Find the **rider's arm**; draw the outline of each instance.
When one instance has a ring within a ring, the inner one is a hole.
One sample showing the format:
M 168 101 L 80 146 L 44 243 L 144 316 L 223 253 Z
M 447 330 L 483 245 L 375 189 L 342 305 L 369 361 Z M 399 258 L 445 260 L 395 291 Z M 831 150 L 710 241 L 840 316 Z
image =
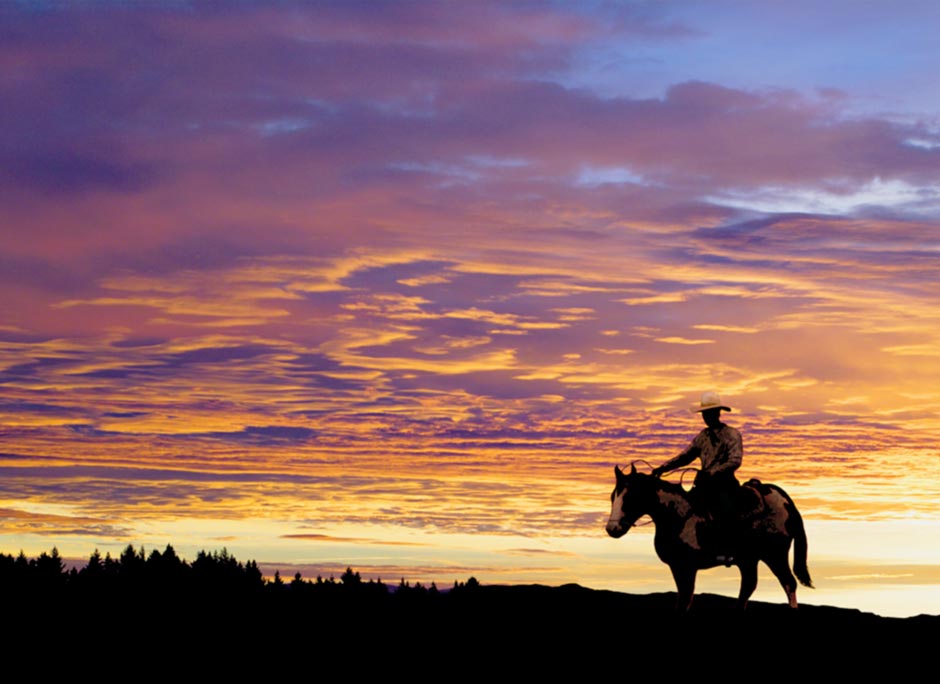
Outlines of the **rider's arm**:
M 672 459 L 654 469 L 654 474 L 658 475 L 667 472 L 671 471 L 689 464 L 699 455 L 699 449 L 693 441 L 688 448 Z

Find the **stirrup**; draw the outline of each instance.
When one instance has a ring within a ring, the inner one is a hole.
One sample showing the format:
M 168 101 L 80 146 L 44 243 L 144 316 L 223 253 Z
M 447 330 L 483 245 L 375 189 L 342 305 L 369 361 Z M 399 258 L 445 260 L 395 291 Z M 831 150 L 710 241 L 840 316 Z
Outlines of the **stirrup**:
M 714 557 L 717 563 L 723 564 L 727 567 L 731 567 L 734 562 L 734 556 L 729 554 L 719 554 Z

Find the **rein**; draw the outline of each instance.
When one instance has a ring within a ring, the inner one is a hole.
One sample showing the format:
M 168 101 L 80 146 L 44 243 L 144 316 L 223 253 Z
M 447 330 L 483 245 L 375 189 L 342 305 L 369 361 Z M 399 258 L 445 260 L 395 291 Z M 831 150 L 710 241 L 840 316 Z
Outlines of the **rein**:
M 680 474 L 679 485 L 684 487 L 684 483 L 687 474 L 691 473 L 698 474 L 699 469 L 690 467 L 686 467 L 670 471 L 672 472 Z M 640 464 L 644 465 L 652 471 L 654 468 L 651 463 L 650 463 L 644 459 L 639 459 L 631 462 L 628 467 Z

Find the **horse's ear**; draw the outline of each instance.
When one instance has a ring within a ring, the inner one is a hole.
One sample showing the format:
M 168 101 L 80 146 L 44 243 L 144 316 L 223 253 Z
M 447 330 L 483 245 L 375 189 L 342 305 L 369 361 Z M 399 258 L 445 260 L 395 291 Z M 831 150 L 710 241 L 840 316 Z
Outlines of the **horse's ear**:
M 636 473 L 637 472 L 634 464 L 631 464 L 631 475 L 635 475 Z
M 623 474 L 619 467 L 620 466 L 615 465 L 615 476 L 619 479 Z

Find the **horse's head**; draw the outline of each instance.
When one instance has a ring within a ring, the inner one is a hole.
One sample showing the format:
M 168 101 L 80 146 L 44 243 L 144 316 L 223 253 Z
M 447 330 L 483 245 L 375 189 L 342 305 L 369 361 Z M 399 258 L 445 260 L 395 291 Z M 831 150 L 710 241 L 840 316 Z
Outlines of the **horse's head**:
M 611 512 L 606 527 L 606 531 L 611 537 L 618 538 L 623 536 L 647 510 L 647 498 L 646 494 L 650 489 L 650 484 L 656 478 L 637 472 L 635 466 L 631 464 L 630 473 L 624 473 L 619 467 L 615 466 L 616 483 L 611 496 Z

